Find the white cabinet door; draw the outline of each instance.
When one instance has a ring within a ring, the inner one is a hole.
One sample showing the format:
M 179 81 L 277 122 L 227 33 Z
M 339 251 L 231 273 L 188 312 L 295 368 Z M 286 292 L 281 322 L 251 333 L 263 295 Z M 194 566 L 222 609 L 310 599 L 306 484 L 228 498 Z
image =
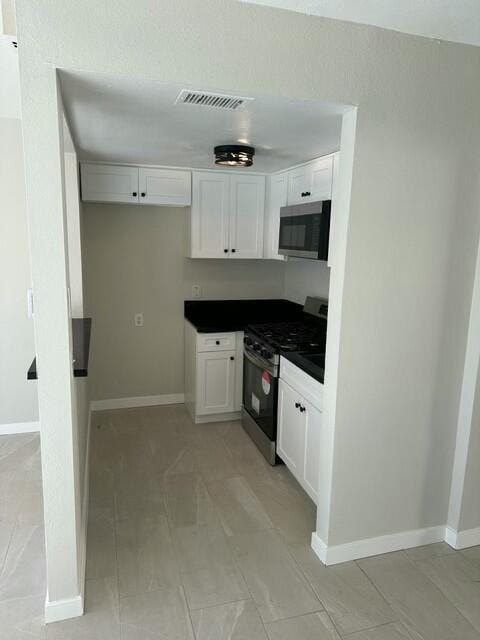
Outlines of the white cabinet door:
M 138 203 L 138 168 L 126 166 L 88 163 L 81 163 L 81 193 L 83 201 L 101 202 L 134 203 Z
M 263 254 L 263 239 L 265 196 L 265 176 L 245 175 L 230 175 L 230 200 L 229 255 L 233 258 L 261 258 Z
M 330 156 L 325 158 L 320 158 L 309 164 L 311 175 L 311 185 L 308 190 L 311 195 L 303 199 L 306 201 L 313 201 L 331 199 L 332 195 L 333 158 Z
M 139 183 L 140 203 L 152 205 L 187 206 L 191 205 L 191 173 L 188 171 L 172 170 L 155 168 L 139 168 Z
M 306 201 L 309 198 L 303 194 L 311 192 L 311 173 L 310 168 L 307 164 L 302 166 L 288 172 L 288 205 L 298 204 Z
M 332 198 L 333 156 L 328 156 L 313 161 L 305 165 L 289 171 L 288 182 L 288 203 L 289 205 Z
M 192 201 L 190 225 L 190 258 L 220 258 L 229 256 L 229 175 L 224 173 L 204 172 L 192 172 Z
M 287 205 L 288 179 L 288 172 L 274 175 L 267 178 L 264 236 L 264 258 L 273 259 L 285 260 L 284 256 L 278 254 L 280 217 L 280 208 Z
M 197 404 L 196 413 L 200 415 L 233 412 L 235 408 L 235 389 L 236 350 L 219 352 L 203 352 L 197 354 Z
M 306 408 L 304 412 L 305 420 L 305 446 L 304 467 L 303 482 L 301 482 L 307 492 L 314 502 L 317 503 L 319 486 L 320 458 L 320 445 L 322 422 L 322 413 L 316 408 L 306 401 L 302 400 L 302 406 Z
M 303 477 L 304 467 L 305 435 L 305 412 L 300 412 L 301 396 L 286 383 L 281 378 L 279 382 L 278 414 L 277 453 L 285 463 L 292 473 L 300 482 Z

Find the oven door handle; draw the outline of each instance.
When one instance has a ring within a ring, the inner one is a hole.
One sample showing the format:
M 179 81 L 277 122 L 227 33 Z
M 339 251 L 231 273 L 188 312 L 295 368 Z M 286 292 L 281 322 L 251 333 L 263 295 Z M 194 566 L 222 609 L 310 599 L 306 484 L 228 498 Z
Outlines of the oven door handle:
M 270 363 L 255 356 L 249 351 L 248 352 L 245 348 L 244 352 L 245 358 L 250 361 L 253 365 L 258 367 L 269 372 L 273 377 L 277 377 L 278 373 L 275 366 Z

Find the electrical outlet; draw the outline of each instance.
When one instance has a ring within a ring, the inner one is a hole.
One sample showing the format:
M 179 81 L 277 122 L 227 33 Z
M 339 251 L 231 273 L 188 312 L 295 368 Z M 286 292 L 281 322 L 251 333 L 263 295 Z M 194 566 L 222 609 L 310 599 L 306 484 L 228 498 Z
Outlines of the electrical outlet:
M 201 298 L 201 286 L 197 284 L 193 284 L 195 285 L 192 285 L 192 298 Z
M 134 317 L 135 326 L 140 327 L 142 327 L 144 323 L 143 320 L 143 314 L 141 313 L 136 313 Z

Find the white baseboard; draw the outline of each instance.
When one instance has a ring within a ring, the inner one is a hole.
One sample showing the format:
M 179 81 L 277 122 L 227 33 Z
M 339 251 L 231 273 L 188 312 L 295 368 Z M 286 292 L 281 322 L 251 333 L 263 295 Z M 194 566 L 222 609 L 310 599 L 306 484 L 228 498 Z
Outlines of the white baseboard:
M 462 531 L 457 531 L 448 526 L 445 529 L 445 540 L 453 549 L 463 549 L 475 546 L 480 545 L 480 528 L 476 528 Z
M 40 421 L 33 421 L 31 422 L 22 422 L 6 424 L 0 424 L 0 435 L 10 435 L 26 433 L 39 432 L 40 430 Z
M 445 537 L 445 526 L 427 528 L 409 531 L 367 539 L 359 540 L 350 543 L 328 546 L 317 536 L 316 531 L 312 535 L 312 548 L 321 561 L 326 565 L 331 565 L 353 560 L 410 548 L 443 541 Z
M 204 415 L 196 415 L 194 419 L 195 424 L 199 424 L 217 422 L 224 422 L 231 421 L 240 420 L 242 416 L 241 412 L 233 412 L 231 413 L 212 414 Z
M 38 420 L 34 422 L 13 422 L 10 424 L 0 424 L 0 436 L 7 436 L 14 435 L 18 433 L 34 433 L 40 430 L 40 423 Z
M 83 599 L 81 595 L 78 595 L 67 599 L 55 601 L 48 601 L 48 594 L 45 605 L 45 621 L 47 624 L 64 620 L 77 617 L 82 616 L 84 611 L 83 604 Z
M 109 410 L 129 408 L 175 404 L 184 404 L 184 393 L 179 393 L 177 394 L 158 395 L 150 396 L 130 397 L 114 399 L 97 400 L 91 401 L 91 407 L 92 411 Z

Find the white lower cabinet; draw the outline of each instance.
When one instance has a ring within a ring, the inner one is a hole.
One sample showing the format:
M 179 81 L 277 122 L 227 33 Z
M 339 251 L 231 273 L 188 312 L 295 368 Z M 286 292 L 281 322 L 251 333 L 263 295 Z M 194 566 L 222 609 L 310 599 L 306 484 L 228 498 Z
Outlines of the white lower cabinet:
M 215 421 L 230 420 L 240 417 L 242 396 L 243 360 L 243 332 L 206 333 L 199 333 L 189 322 L 185 320 L 185 403 L 193 420 L 197 423 Z
M 297 478 L 302 475 L 303 461 L 305 445 L 305 419 L 299 408 L 300 395 L 282 380 L 279 383 L 278 412 L 277 453 L 289 468 L 293 475 Z
M 312 379 L 302 371 L 290 363 L 286 363 L 281 369 L 279 385 L 277 447 L 277 453 L 313 501 L 317 504 L 319 487 L 320 469 L 320 453 L 323 417 L 321 409 L 323 402 L 323 385 Z M 283 370 L 286 379 L 281 379 Z
M 233 412 L 235 408 L 235 372 L 236 364 L 235 359 L 236 351 L 221 351 L 219 352 L 202 352 L 197 354 L 197 402 L 196 413 L 200 415 Z

